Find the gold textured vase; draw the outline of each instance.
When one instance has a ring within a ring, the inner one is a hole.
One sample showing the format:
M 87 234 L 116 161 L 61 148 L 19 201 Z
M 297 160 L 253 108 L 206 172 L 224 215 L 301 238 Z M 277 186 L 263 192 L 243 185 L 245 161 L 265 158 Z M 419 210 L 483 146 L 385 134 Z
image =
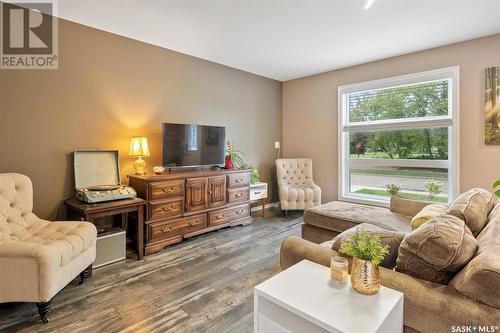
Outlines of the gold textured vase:
M 351 273 L 351 282 L 353 289 L 362 294 L 367 295 L 374 295 L 379 291 L 380 287 L 380 276 L 379 267 L 371 262 L 356 258 L 353 258 L 352 268 Z

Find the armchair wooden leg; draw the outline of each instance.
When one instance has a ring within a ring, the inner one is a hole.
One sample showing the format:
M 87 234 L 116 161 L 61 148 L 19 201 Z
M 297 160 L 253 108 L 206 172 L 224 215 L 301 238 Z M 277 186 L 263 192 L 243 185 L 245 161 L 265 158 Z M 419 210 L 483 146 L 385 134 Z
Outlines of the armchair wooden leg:
M 47 301 L 49 302 L 40 302 L 36 303 L 38 310 L 38 312 L 41 318 L 42 322 L 47 323 L 49 322 L 48 315 L 49 311 L 50 312 L 52 300 Z
M 287 217 L 288 215 L 288 210 L 282 210 L 284 216 Z
M 79 285 L 83 284 L 84 280 L 90 278 L 92 275 L 92 264 L 85 269 L 85 270 L 80 273 L 80 280 Z

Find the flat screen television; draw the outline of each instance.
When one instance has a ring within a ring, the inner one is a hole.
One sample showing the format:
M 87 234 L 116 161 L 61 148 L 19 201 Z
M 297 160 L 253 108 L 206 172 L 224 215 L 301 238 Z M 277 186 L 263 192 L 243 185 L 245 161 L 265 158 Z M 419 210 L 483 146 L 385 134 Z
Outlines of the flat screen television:
M 163 166 L 169 167 L 219 166 L 224 165 L 226 135 L 226 131 L 225 127 L 190 124 L 184 124 L 162 123 L 163 141 Z

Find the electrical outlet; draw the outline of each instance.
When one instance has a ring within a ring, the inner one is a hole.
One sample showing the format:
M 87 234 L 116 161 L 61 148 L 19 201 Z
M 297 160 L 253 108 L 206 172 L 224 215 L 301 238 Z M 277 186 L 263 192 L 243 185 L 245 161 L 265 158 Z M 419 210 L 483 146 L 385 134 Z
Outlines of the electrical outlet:
M 275 149 L 280 149 L 280 142 L 278 141 L 276 141 L 274 145 Z

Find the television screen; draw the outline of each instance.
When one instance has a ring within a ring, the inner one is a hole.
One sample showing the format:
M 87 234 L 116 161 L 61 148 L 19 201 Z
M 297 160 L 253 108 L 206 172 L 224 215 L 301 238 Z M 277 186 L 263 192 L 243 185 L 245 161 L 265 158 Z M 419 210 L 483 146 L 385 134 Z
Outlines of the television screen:
M 212 166 L 224 164 L 225 150 L 225 127 L 188 124 L 181 124 L 163 123 L 163 165 L 169 167 L 192 166 Z

